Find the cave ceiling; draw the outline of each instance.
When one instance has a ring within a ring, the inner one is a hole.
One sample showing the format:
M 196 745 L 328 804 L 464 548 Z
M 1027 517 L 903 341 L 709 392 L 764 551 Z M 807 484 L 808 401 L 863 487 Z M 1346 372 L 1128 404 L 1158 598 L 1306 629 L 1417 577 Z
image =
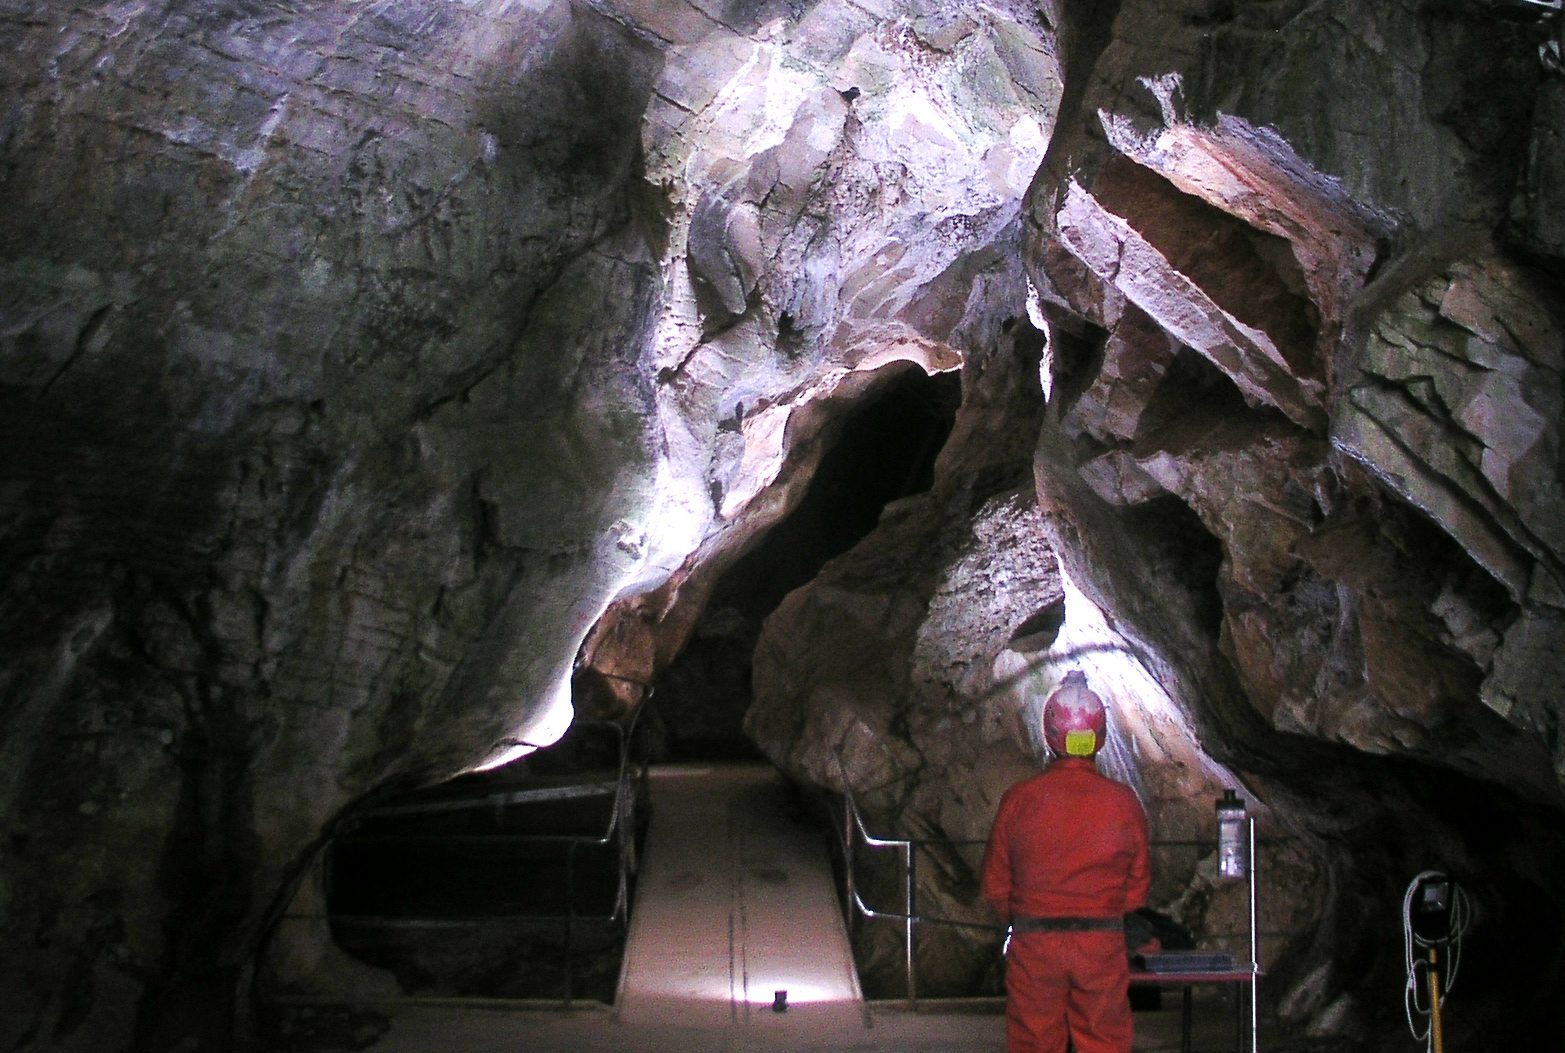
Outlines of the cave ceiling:
M 29 949 L 0 963 L 0 1043 L 14 1049 L 226 1049 L 262 975 L 322 966 L 261 959 L 275 916 L 302 885 L 338 819 L 363 800 L 500 764 L 560 735 L 575 711 L 630 707 L 698 640 L 741 641 L 754 697 L 729 719 L 786 774 L 825 793 L 856 786 L 879 821 L 931 835 L 981 839 L 1000 792 L 1039 760 L 1029 714 L 1068 668 L 1081 667 L 1118 705 L 1111 771 L 1136 786 L 1162 835 L 1198 837 L 1221 788 L 1238 785 L 1280 841 L 1269 925 L 1297 935 L 1278 952 L 1281 1011 L 1314 1035 L 1375 1035 L 1388 1014 L 1357 986 L 1401 967 L 1368 933 L 1388 889 L 1435 862 L 1467 874 L 1489 914 L 1476 954 L 1499 969 L 1509 934 L 1561 915 L 1565 541 L 1562 79 L 1537 60 L 1556 23 L 1502 20 L 1483 2 L 1081 2 L 478 0 L 468 3 L 10 3 L 0 8 L 0 562 L 0 941 Z M 853 539 L 797 558 L 809 571 L 759 604 L 755 562 L 869 412 L 938 401 L 930 449 L 902 465 Z M 1560 1013 L 1540 993 L 1565 976 L 1559 950 L 1536 957 L 1476 1023 L 1522 1040 Z M 1218 919 L 1239 908 L 1188 867 L 1159 875 L 1158 901 Z M 981 909 L 958 873 L 928 893 L 954 915 Z M 977 952 L 954 937 L 934 967 L 957 984 Z

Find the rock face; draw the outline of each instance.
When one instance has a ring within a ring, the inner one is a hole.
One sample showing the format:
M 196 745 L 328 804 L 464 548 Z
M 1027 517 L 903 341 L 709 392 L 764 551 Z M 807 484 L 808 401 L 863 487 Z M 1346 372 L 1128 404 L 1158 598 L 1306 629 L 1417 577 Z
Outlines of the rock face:
M 1375 1049 L 1401 1028 L 1394 993 L 1396 896 L 1417 870 L 1439 865 L 1472 886 L 1471 1030 L 1522 1049 L 1559 1030 L 1560 949 L 1526 938 L 1561 918 L 1562 467 L 1561 80 L 1537 69 L 1538 30 L 1463 4 L 777 2 L 220 5 L 161 0 L 141 5 L 0 5 L 0 720 L 0 1045 L 39 1050 L 237 1049 L 256 1002 L 310 947 L 257 957 L 339 816 L 359 802 L 510 757 L 559 733 L 576 705 L 613 710 L 671 668 L 743 556 L 800 501 L 851 412 L 913 370 L 961 376 L 961 407 L 928 489 L 893 502 L 873 531 L 782 604 L 760 632 L 749 733 L 782 768 L 827 792 L 852 784 L 880 823 L 981 839 L 998 793 L 1037 760 L 1026 716 L 1068 666 L 1080 665 L 1121 704 L 1113 771 L 1139 787 L 1162 837 L 1199 835 L 1217 787 L 1239 782 L 1277 836 L 1272 990 L 1290 1027 Z M 1205 932 L 1221 933 L 1234 907 L 1191 860 L 1165 867 L 1155 897 Z M 975 918 L 970 852 L 925 873 L 928 903 Z M 938 984 L 983 983 L 982 941 L 951 937 L 927 952 Z
M 965 312 L 1041 158 L 1059 81 L 1046 28 L 1025 6 L 892 6 L 481 4 L 431 10 L 169 4 L 5 12 L 3 150 L 3 424 L 4 929 L 6 945 L 37 948 L 0 966 L 0 1040 L 51 1049 L 227 1047 L 263 932 L 336 818 L 352 801 L 505 758 L 521 740 L 548 740 L 570 716 L 568 681 L 578 645 L 609 602 L 720 563 L 751 518 L 764 523 L 804 482 L 833 416 L 893 363 L 954 369 L 946 337 Z
M 6 943 L 39 948 L 0 967 L 4 1042 L 63 1048 L 168 1047 L 227 1033 L 270 905 L 348 801 L 374 787 L 430 779 L 474 763 L 551 719 L 538 701 L 567 670 L 579 634 L 635 560 L 630 522 L 654 491 L 647 454 L 651 377 L 636 361 L 658 288 L 651 232 L 628 225 L 638 126 L 659 65 L 657 53 L 617 22 L 561 5 L 502 19 L 499 5 L 374 14 L 339 5 L 297 18 L 275 9 L 176 4 L 6 15 L 4 220 L 5 688 Z
M 1488 811 L 1454 801 L 1498 800 L 1516 816 L 1507 836 L 1536 839 L 1553 867 L 1559 841 L 1558 646 L 1560 392 L 1558 260 L 1536 256 L 1550 222 L 1514 187 L 1547 183 L 1550 150 L 1526 121 L 1538 83 L 1525 34 L 1434 5 L 1349 13 L 1344 5 L 1239 10 L 1229 5 L 1122 5 L 1111 24 L 1083 13 L 1073 30 L 1087 48 L 1079 107 L 1063 113 L 1030 204 L 1029 264 L 1055 339 L 1057 431 L 1046 427 L 1037 463 L 1041 499 L 1055 507 L 1061 566 L 1166 668 L 1159 679 L 1192 706 L 1210 753 L 1265 786 L 1264 797 L 1306 841 L 1372 828 L 1396 829 L 1416 843 L 1325 860 L 1332 890 L 1312 947 L 1285 952 L 1279 974 L 1321 962 L 1283 1001 L 1312 1030 L 1389 1035 L 1382 1008 L 1346 989 L 1348 963 L 1392 973 L 1343 922 L 1375 923 L 1366 906 L 1428 864 L 1460 872 L 1495 913 L 1473 937 L 1503 972 L 1502 915 L 1561 909 L 1532 864 L 1508 873 L 1482 861 Z M 1155 599 L 1168 579 L 1116 553 L 1182 542 L 1200 602 L 1185 618 Z M 1517 977 L 1517 1014 L 1485 1023 L 1526 1045 L 1558 1018 L 1533 980 Z M 1180 511 L 1151 529 L 1137 511 L 1161 504 Z M 1558 957 L 1542 951 L 1528 963 L 1558 977 Z M 1386 779 L 1378 805 L 1361 795 Z

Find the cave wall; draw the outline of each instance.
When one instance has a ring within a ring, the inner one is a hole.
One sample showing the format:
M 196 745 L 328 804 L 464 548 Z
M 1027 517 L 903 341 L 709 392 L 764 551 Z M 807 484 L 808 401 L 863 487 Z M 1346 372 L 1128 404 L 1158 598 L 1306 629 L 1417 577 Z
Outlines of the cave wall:
M 1087 653 L 1126 716 L 1112 770 L 1139 785 L 1165 835 L 1202 828 L 1214 788 L 1237 780 L 1296 850 L 1276 863 L 1302 890 L 1267 901 L 1303 939 L 1277 947 L 1280 1010 L 1302 1028 L 1345 1041 L 1393 1035 L 1397 962 L 1383 909 L 1423 865 L 1470 875 L 1480 907 L 1473 1027 L 1524 1044 L 1558 1017 L 1559 952 L 1523 939 L 1560 918 L 1560 681 L 1561 114 L 1565 83 L 1537 67 L 1538 31 L 1453 0 L 1395 3 L 718 3 L 484 2 L 439 6 L 156 3 L 0 6 L 0 614 L 0 943 L 0 1043 L 21 1049 L 229 1049 L 245 1031 L 256 952 L 340 813 L 360 801 L 502 759 L 569 720 L 571 671 L 600 688 L 592 707 L 625 704 L 684 648 L 721 576 L 800 500 L 844 413 L 897 369 L 961 372 L 964 403 L 930 493 L 893 504 L 875 532 L 785 603 L 759 646 L 752 735 L 792 775 L 830 790 L 839 746 L 868 787 L 882 774 L 906 786 L 872 801 L 887 822 L 980 837 L 998 791 L 1037 760 L 1026 717 L 1065 667 Z M 1192 864 L 1158 892 L 1221 929 L 1231 908 Z M 974 911 L 967 862 L 952 858 L 928 889 L 944 909 Z M 857 669 L 828 661 L 842 620 L 867 651 Z M 961 948 L 931 965 L 956 984 L 975 967 Z M 280 958 L 317 961 L 318 933 Z
M 1559 558 L 1562 307 L 1559 245 L 1538 188 L 1554 184 L 1554 136 L 1546 123 L 1561 85 L 1535 62 L 1542 29 L 1497 21 L 1477 5 L 1125 4 L 1077 21 L 1071 71 L 1091 68 L 1063 111 L 1029 203 L 1029 265 L 1055 352 L 1056 393 L 1035 468 L 1063 567 L 1146 653 L 1201 728 L 1202 744 L 1272 806 L 1286 831 L 1324 852 L 1322 923 L 1282 959 L 1274 983 L 1284 1015 L 1306 1031 L 1376 1047 L 1395 1040 L 1401 1011 L 1374 992 L 1398 985 L 1400 957 L 1372 934 L 1394 930 L 1399 889 L 1423 867 L 1447 869 L 1469 883 L 1481 913 L 1471 941 L 1482 965 L 1510 987 L 1460 1025 L 1490 1040 L 1529 1045 L 1558 1029 L 1559 956 L 1529 940 L 1534 922 L 1555 923 L 1562 907 L 1544 875 L 1560 861 Z M 1204 587 L 1206 616 L 1181 617 L 1162 602 L 1168 575 L 1121 554 L 1153 551 L 1168 519 L 1136 513 L 1173 500 L 1198 547 L 1217 550 Z M 1502 843 L 1485 816 L 1506 813 Z M 1522 865 L 1512 840 L 1534 846 Z M 1504 948 L 1528 945 L 1525 965 Z
M 1021 195 L 1041 159 L 1059 80 L 1045 23 L 1027 5 L 503 2 L 442 6 L 151 3 L 0 7 L 0 199 L 0 687 L 4 700 L 0 928 L 11 953 L 0 967 L 0 1042 L 13 1049 L 229 1048 L 245 1030 L 257 948 L 344 808 L 503 758 L 569 721 L 571 668 L 584 635 L 622 593 L 675 597 L 695 566 L 719 564 L 805 485 L 839 405 L 865 391 L 882 367 L 956 368 L 948 337 L 989 265 L 963 262 L 1015 227 Z M 317 961 L 321 947 L 284 947 L 281 960 Z
M 1017 397 L 1048 402 L 1034 456 L 1038 523 L 1023 548 L 1058 558 L 1063 603 L 1037 583 L 1014 583 L 1042 608 L 1059 601 L 1058 627 L 1018 653 L 1000 632 L 967 657 L 968 682 L 931 672 L 951 633 L 937 574 L 961 562 L 932 526 L 913 533 L 900 505 L 872 537 L 787 601 L 762 634 L 751 728 L 779 763 L 820 786 L 850 786 L 898 836 L 974 836 L 993 809 L 992 795 L 1038 758 L 1024 728 L 998 735 L 988 720 L 997 672 L 1018 677 L 997 710 L 1011 720 L 1031 712 L 1069 663 L 1081 665 L 1119 708 L 1132 761 L 1106 762 L 1143 792 L 1158 837 L 1199 836 L 1212 787 L 1236 782 L 1260 808 L 1263 835 L 1289 847 L 1264 861 L 1268 982 L 1286 1026 L 1344 1047 L 1393 1048 L 1403 1027 L 1395 997 L 1403 970 L 1394 939 L 1402 887 L 1427 866 L 1456 873 L 1482 905 L 1468 945 L 1480 975 L 1462 1034 L 1529 1045 L 1558 1030 L 1559 951 L 1531 934 L 1559 923 L 1563 906 L 1546 875 L 1561 863 L 1559 546 L 1549 538 L 1560 520 L 1560 259 L 1543 187 L 1558 187 L 1552 114 L 1560 82 L 1537 65 L 1535 45 L 1554 30 L 1502 22 L 1473 6 L 1126 4 L 1070 7 L 1059 31 L 1066 89 L 1048 157 L 1029 195 L 1026 251 L 1033 320 L 1048 338 L 1041 390 Z M 1233 909 L 1195 866 L 1166 865 L 1153 899 L 1211 940 L 1232 924 Z M 967 860 L 920 892 L 946 917 L 979 918 Z M 925 979 L 982 967 L 929 937 Z M 861 951 L 899 983 L 895 933 L 861 938 Z M 1004 578 L 1027 560 L 1002 547 L 968 586 Z M 1019 632 L 1028 611 L 969 605 Z M 898 789 L 938 770 L 930 800 Z M 920 568 L 891 585 L 894 553 Z M 950 513 L 977 533 L 985 516 Z
M 633 360 L 658 283 L 646 232 L 626 223 L 638 122 L 658 66 L 657 54 L 611 21 L 561 7 L 502 20 L 499 6 L 290 12 L 268 5 L 170 4 L 44 11 L 12 6 L 4 17 L 3 425 L 6 524 L 3 536 L 5 944 L 33 949 L 0 965 L 0 1042 L 39 1048 L 165 1047 L 227 1034 L 269 906 L 347 801 L 375 787 L 444 775 L 483 758 L 503 736 L 529 733 L 543 709 L 529 701 L 568 668 L 575 632 L 625 570 L 611 527 L 646 504 L 645 377 Z M 539 518 L 515 493 L 571 494 L 553 516 Z

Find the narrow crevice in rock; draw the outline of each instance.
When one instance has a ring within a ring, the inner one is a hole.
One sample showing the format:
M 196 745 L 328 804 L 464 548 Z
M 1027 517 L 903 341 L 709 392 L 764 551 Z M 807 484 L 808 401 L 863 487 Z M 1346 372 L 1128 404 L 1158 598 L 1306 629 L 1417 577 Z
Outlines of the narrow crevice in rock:
M 1194 511 L 1176 496 L 1170 494 L 1148 500 L 1128 509 L 1123 513 L 1127 531 L 1154 569 L 1154 573 L 1172 588 L 1178 588 L 1190 596 L 1192 613 L 1198 627 L 1216 637 L 1224 617 L 1219 571 L 1224 555 L 1221 543 L 1208 530 Z
M 951 431 L 959 397 L 959 379 L 953 374 L 928 375 L 910 368 L 887 381 L 858 402 L 841 408 L 834 441 L 823 456 L 798 507 L 761 537 L 718 579 L 686 645 L 654 681 L 655 707 L 666 730 L 670 758 L 681 760 L 760 755 L 740 728 L 751 701 L 751 658 L 761 625 L 787 594 L 813 579 L 823 565 L 848 550 L 875 527 L 888 504 L 926 491 L 932 483 L 935 459 Z

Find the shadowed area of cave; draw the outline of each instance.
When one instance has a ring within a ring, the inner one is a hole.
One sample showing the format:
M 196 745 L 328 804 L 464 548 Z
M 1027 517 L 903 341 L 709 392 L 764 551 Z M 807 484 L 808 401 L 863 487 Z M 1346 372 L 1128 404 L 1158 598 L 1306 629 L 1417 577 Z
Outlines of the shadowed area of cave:
M 714 759 L 759 759 L 764 755 L 745 735 L 741 724 L 752 699 L 751 658 L 762 623 L 787 593 L 811 580 L 825 562 L 845 552 L 872 531 L 886 504 L 930 489 L 935 458 L 951 430 L 960 396 L 956 374 L 926 375 L 920 370 L 908 368 L 841 413 L 840 432 L 823 456 L 798 506 L 760 538 L 717 581 L 687 643 L 654 682 L 653 716 L 666 735 L 666 759 L 682 761 Z
M 1452 1048 L 1550 1049 L 1565 1028 L 1565 891 L 1565 435 L 1565 93 L 1560 12 L 1525 0 L 1222 3 L 1209 0 L 786 0 L 121 3 L 0 3 L 0 627 L 0 1047 L 30 1053 L 263 1051 L 268 1013 L 287 1004 L 344 1014 L 343 1043 L 448 1041 L 401 1012 L 434 972 L 345 950 L 340 918 L 389 909 L 373 838 L 411 833 L 388 808 L 507 786 L 592 722 L 642 714 L 660 759 L 762 757 L 811 805 L 856 800 L 877 832 L 938 843 L 916 885 L 926 909 L 969 924 L 921 940 L 917 967 L 932 996 L 995 989 L 996 940 L 973 883 L 974 855 L 1007 785 L 1038 769 L 1037 707 L 1071 669 L 1083 670 L 1116 711 L 1103 769 L 1134 787 L 1162 841 L 1151 903 L 1206 949 L 1232 949 L 1246 906 L 1206 849 L 1217 795 L 1238 789 L 1261 833 L 1262 1022 L 1280 1049 L 1364 1053 L 1407 1048 L 1401 898 L 1422 870 L 1454 875 L 1473 905 L 1446 1037 Z M 449 989 L 520 991 L 529 951 L 496 939 L 449 970 Z M 895 926 L 854 932 L 865 990 L 894 991 L 902 954 Z M 550 863 L 516 858 L 458 866 L 503 894 L 513 873 L 551 887 Z M 719 1028 L 680 1047 L 753 1038 Z
M 623 949 L 623 929 L 602 919 L 612 913 L 616 869 L 615 846 L 587 846 L 571 860 L 547 840 L 505 842 L 493 834 L 588 834 L 606 827 L 610 799 L 602 793 L 559 801 L 484 804 L 532 786 L 565 788 L 614 778 L 618 742 L 603 728 L 580 721 L 562 741 L 492 773 L 469 776 L 357 812 L 330 845 L 325 903 L 336 943 L 359 960 L 395 972 L 399 986 L 409 993 L 544 999 L 560 996 L 568 968 L 572 998 L 612 1003 Z M 751 700 L 750 659 L 761 624 L 787 593 L 811 580 L 828 560 L 845 552 L 872 530 L 887 503 L 929 490 L 935 458 L 950 433 L 960 398 L 959 377 L 907 368 L 847 406 L 833 423 L 834 435 L 797 506 L 723 574 L 684 648 L 655 680 L 633 730 L 632 757 L 642 762 L 764 761 L 764 756 L 741 726 Z M 561 922 L 568 910 L 580 911 L 568 967 Z M 488 926 L 437 929 L 438 919 L 492 917 Z M 641 816 L 630 836 L 640 845 L 645 835 L 645 788 L 637 788 Z M 800 819 L 820 823 L 828 818 L 801 800 Z
M 621 905 L 635 888 L 620 882 L 620 853 L 644 850 L 648 813 L 645 778 L 622 770 L 622 759 L 645 761 L 646 733 L 632 725 L 628 742 L 609 724 L 580 721 L 555 745 L 492 772 L 474 774 L 362 807 L 342 823 L 322 859 L 324 910 L 334 944 L 355 960 L 393 975 L 401 993 L 426 997 L 613 1002 L 624 949 L 625 928 Z M 615 816 L 615 781 L 627 777 L 621 839 L 597 841 Z M 273 1026 L 285 1032 L 300 1021 L 284 1009 Z M 573 848 L 561 839 L 581 838 Z

